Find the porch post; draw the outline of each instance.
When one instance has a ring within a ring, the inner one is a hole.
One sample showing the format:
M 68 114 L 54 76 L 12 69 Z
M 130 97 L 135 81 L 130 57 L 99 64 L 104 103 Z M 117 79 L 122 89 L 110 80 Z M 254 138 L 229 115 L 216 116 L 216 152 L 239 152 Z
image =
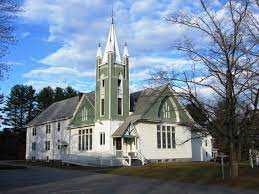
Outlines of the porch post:
M 122 157 L 124 154 L 123 155 L 124 149 L 123 151 L 124 148 L 124 140 L 122 136 L 121 138 L 121 145 Z
M 138 145 L 137 138 L 136 136 L 134 142 L 135 140 L 135 148 L 137 152 L 138 149 Z
M 132 159 L 130 155 L 128 156 L 129 160 L 129 165 L 130 167 L 132 163 Z

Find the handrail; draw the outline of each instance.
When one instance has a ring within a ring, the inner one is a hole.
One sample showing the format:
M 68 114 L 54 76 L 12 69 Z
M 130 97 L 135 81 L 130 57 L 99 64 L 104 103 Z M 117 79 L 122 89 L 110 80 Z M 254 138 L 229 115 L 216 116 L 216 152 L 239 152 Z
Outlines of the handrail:
M 141 152 L 139 149 L 137 152 L 138 159 L 140 159 L 142 163 L 142 165 L 145 165 L 147 159 L 145 157 Z M 140 157 L 139 158 L 139 156 L 140 156 Z

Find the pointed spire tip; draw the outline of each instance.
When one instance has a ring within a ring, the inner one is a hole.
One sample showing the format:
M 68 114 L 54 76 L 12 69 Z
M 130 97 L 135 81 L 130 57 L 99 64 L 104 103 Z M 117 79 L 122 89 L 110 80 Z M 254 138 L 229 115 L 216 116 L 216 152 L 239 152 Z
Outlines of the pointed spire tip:
M 125 57 L 129 57 L 128 46 L 127 42 L 126 41 L 124 45 L 124 49 L 123 56 Z
M 101 43 L 98 43 L 98 46 L 97 53 L 96 57 L 100 57 L 101 59 L 102 55 L 102 52 Z

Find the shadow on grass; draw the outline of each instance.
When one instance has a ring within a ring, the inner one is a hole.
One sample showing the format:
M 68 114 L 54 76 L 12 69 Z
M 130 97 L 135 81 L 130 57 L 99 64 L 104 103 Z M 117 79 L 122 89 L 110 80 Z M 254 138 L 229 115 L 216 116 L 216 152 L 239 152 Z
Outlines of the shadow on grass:
M 204 162 L 202 163 L 178 163 L 156 164 L 150 164 L 145 166 L 137 167 L 125 167 L 113 169 L 106 171 L 106 173 L 122 175 L 131 176 L 135 176 L 160 179 L 168 181 L 171 180 L 182 182 L 186 182 L 198 184 L 216 184 L 225 185 L 233 187 L 239 187 L 243 188 L 259 190 L 259 168 L 252 169 L 245 165 L 240 165 L 239 170 L 240 176 L 234 179 L 229 179 L 229 172 L 227 166 L 225 168 L 225 174 L 226 178 L 223 182 L 222 175 L 220 165 L 216 163 L 208 162 Z
M 4 164 L 0 164 L 0 170 L 10 170 L 21 169 L 25 169 L 28 167 L 24 166 L 19 166 Z

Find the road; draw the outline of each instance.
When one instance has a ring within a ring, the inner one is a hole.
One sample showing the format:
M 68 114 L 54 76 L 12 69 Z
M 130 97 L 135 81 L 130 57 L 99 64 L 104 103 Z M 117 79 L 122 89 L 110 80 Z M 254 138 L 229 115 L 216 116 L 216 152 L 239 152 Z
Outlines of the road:
M 56 168 L 38 167 L 28 167 L 27 169 L 7 170 L 0 170 L 0 193 L 28 193 L 32 194 L 43 193 L 78 193 L 101 194 L 168 194 L 222 194 L 254 194 L 257 192 L 229 188 L 221 186 L 206 186 L 170 181 L 165 182 L 160 180 L 113 175 L 97 173 L 90 170 L 54 169 Z

